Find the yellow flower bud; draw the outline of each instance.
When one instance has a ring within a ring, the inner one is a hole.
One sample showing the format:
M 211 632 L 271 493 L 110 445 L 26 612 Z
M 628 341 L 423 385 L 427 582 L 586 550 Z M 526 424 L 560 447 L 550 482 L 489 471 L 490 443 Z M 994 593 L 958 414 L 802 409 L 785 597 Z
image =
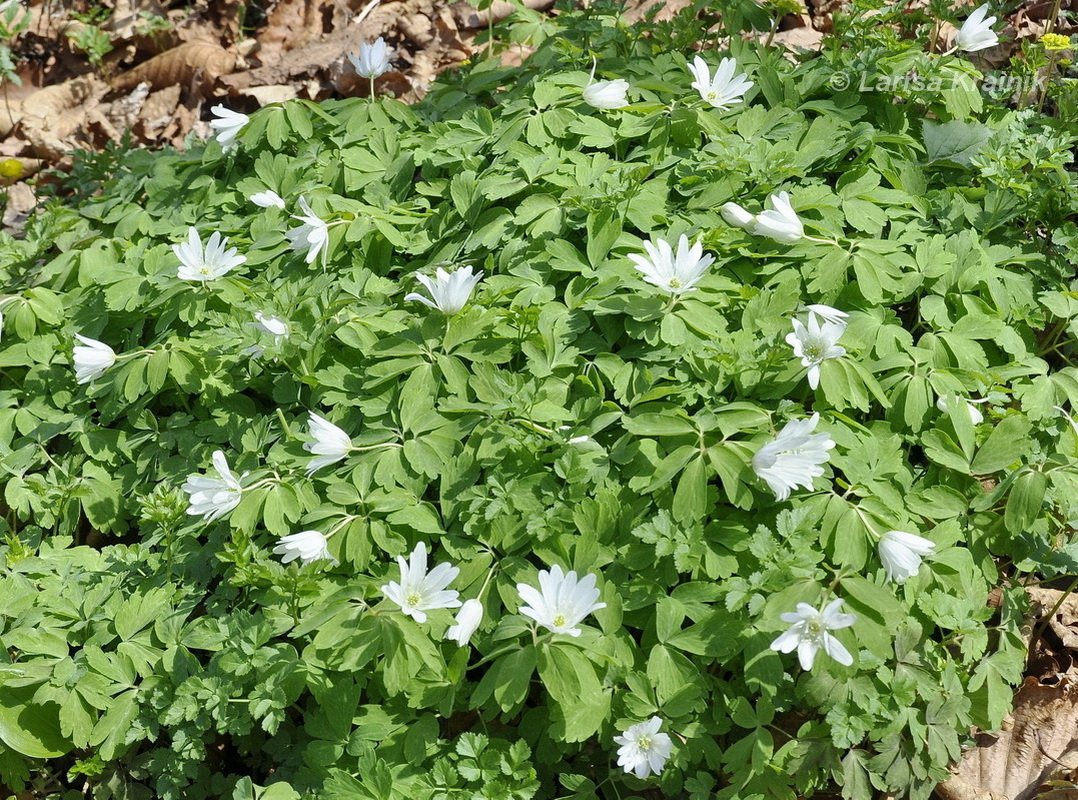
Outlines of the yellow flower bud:
M 11 180 L 16 180 L 22 177 L 23 171 L 22 163 L 18 159 L 9 158 L 0 161 L 0 178 Z
M 1061 34 L 1053 33 L 1046 33 L 1039 38 L 1039 42 L 1049 51 L 1062 51 L 1070 48 L 1071 44 L 1069 37 Z

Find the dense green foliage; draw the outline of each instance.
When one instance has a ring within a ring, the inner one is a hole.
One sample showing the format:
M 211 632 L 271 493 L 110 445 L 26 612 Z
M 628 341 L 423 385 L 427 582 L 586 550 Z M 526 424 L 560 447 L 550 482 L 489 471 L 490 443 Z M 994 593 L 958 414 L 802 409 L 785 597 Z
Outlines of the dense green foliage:
M 700 26 L 690 15 L 650 28 L 623 28 L 595 8 L 561 15 L 558 31 L 522 69 L 481 63 L 445 80 L 413 109 L 391 100 L 283 104 L 257 111 L 228 154 L 214 142 L 184 154 L 128 153 L 107 180 L 108 163 L 76 173 L 79 204 L 54 203 L 32 221 L 25 241 L 0 238 L 0 284 L 8 286 L 0 351 L 0 464 L 4 476 L 0 592 L 0 780 L 56 794 L 89 780 L 97 798 L 364 798 L 710 796 L 795 798 L 839 783 L 846 798 L 870 798 L 874 788 L 925 798 L 974 726 L 998 726 L 1022 670 L 1022 577 L 1078 571 L 1070 529 L 1078 515 L 1078 435 L 1054 406 L 1078 407 L 1076 179 L 1070 161 L 1076 126 L 982 95 L 964 58 L 924 54 L 926 35 L 899 41 L 885 22 L 911 24 L 909 15 L 841 18 L 823 53 L 794 65 L 776 49 L 732 39 L 731 53 L 756 85 L 741 103 L 720 111 L 700 102 L 685 67 Z M 384 598 L 380 586 L 399 577 L 394 559 L 421 543 L 462 570 L 451 588 L 483 600 L 487 616 L 469 647 L 442 639 L 453 615 L 443 608 L 419 625 Z M 780 503 L 752 470 L 752 455 L 789 421 L 816 411 L 837 445 L 814 487 Z M 603 603 L 576 638 L 534 629 L 514 588 L 553 564 L 598 576 Z M 787 626 L 778 615 L 834 596 L 858 621 L 835 634 L 856 657 L 849 668 L 821 655 L 810 672 L 768 646 Z M 684 232 L 718 257 L 694 290 L 674 304 L 642 280 L 627 255 Z M 824 361 L 816 392 L 784 339 L 805 302 L 849 311 L 844 357 Z M 173 247 L 191 227 L 228 236 L 247 264 L 204 285 L 179 280 Z M 756 212 L 782 188 L 815 238 L 784 245 L 727 225 L 718 208 L 731 199 Z M 211 523 L 187 514 L 186 476 L 206 473 L 217 449 L 249 486 L 236 510 Z M 656 715 L 675 740 L 662 775 L 640 780 L 615 766 L 614 734 Z M 486 273 L 466 308 L 451 318 L 402 297 L 436 267 L 467 264 Z M 247 197 L 272 188 L 294 209 L 301 194 L 331 227 L 325 265 L 290 250 L 288 211 L 255 207 Z M 912 531 L 936 543 L 920 573 L 901 586 L 885 581 L 873 529 Z M 306 477 L 309 410 L 335 422 L 365 449 Z M 312 527 L 327 532 L 336 564 L 282 565 L 272 550 L 279 537 Z M 109 343 L 122 358 L 92 383 L 76 385 L 70 361 L 74 332 Z M 602 113 L 580 102 L 593 51 L 602 76 L 629 79 L 632 106 Z M 858 76 L 937 75 L 942 89 L 895 82 L 900 93 L 835 87 L 840 70 Z M 269 339 L 250 325 L 256 312 L 286 318 L 290 335 Z M 729 11 L 724 25 L 768 27 L 764 10 Z M 961 402 L 939 412 L 938 397 L 986 399 L 977 425 Z

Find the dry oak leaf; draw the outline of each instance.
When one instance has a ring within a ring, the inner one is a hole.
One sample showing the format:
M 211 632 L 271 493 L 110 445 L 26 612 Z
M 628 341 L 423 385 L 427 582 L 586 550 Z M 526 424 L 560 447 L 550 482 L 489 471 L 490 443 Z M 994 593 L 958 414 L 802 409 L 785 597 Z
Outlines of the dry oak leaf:
M 203 90 L 207 95 L 218 77 L 232 73 L 236 69 L 237 56 L 216 44 L 205 42 L 189 42 L 163 52 L 114 79 L 112 86 L 116 90 L 128 90 L 146 81 L 154 91 L 174 84 L 189 85 L 200 71 Z
M 1065 677 L 1058 685 L 1046 686 L 1029 677 L 1015 696 L 1013 710 L 1004 721 L 1002 730 L 995 734 L 983 733 L 977 737 L 977 745 L 969 750 L 955 769 L 954 777 L 938 786 L 936 791 L 941 800 L 1033 800 L 1039 787 L 1058 771 L 1064 771 L 1078 763 L 1078 687 L 1071 678 Z

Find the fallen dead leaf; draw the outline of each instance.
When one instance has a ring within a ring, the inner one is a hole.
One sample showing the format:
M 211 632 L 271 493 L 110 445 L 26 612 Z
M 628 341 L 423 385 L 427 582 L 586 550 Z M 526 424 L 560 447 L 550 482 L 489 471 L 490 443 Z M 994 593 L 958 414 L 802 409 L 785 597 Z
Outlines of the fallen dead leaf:
M 214 83 L 221 76 L 230 74 L 236 68 L 237 56 L 214 43 L 204 42 L 192 42 L 180 45 L 154 57 L 114 79 L 112 83 L 113 88 L 120 91 L 126 90 L 146 81 L 154 89 L 160 89 L 173 84 L 188 85 L 198 76 L 205 95 L 211 94 Z
M 1015 696 L 1013 712 L 1004 720 L 1004 729 L 997 734 L 982 734 L 977 737 L 977 745 L 969 750 L 955 770 L 954 777 L 938 786 L 936 791 L 941 800 L 1030 800 L 1037 795 L 1038 788 L 1060 771 L 1072 768 L 1078 763 L 1078 686 L 1073 678 L 1068 677 L 1056 685 L 1046 686 L 1029 677 Z

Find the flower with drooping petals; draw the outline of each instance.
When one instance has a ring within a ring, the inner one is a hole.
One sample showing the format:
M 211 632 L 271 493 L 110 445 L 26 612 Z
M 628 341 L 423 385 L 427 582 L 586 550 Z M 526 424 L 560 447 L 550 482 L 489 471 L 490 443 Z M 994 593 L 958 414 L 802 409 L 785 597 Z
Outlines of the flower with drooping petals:
M 820 365 L 826 360 L 840 357 L 846 354 L 846 349 L 837 344 L 846 329 L 846 323 L 821 322 L 816 315 L 809 313 L 807 326 L 796 318 L 792 320 L 793 332 L 786 336 L 786 341 L 793 349 L 795 357 L 800 358 L 802 365 L 808 368 L 807 376 L 810 387 L 814 390 L 818 388 L 820 373 Z
M 888 580 L 901 584 L 918 573 L 923 557 L 934 554 L 935 543 L 923 537 L 901 531 L 891 530 L 881 536 L 878 546 L 879 555 L 886 572 Z
M 187 241 L 171 246 L 180 263 L 176 273 L 179 280 L 204 282 L 221 277 L 246 262 L 246 256 L 238 254 L 237 248 L 227 248 L 228 238 L 222 238 L 220 232 L 214 232 L 207 241 L 204 249 L 197 228 L 190 227 Z
M 281 537 L 277 546 L 273 549 L 274 553 L 282 556 L 282 563 L 288 564 L 298 558 L 304 566 L 319 560 L 326 560 L 336 565 L 337 561 L 329 552 L 326 538 L 319 530 L 307 530 Z
M 647 255 L 629 254 L 628 256 L 635 264 L 638 271 L 642 273 L 644 281 L 657 287 L 670 296 L 678 296 L 693 289 L 707 269 L 716 260 L 713 255 L 703 253 L 702 243 L 697 242 L 690 247 L 686 234 L 679 237 L 676 255 L 670 243 L 663 239 L 643 242 Z
M 430 298 L 415 292 L 405 295 L 404 301 L 418 301 L 447 315 L 456 314 L 466 305 L 474 288 L 483 277 L 483 271 L 474 274 L 471 266 L 457 268 L 451 273 L 440 267 L 436 269 L 434 278 L 417 273 L 415 277 L 424 285 L 430 294 Z
M 291 249 L 298 252 L 306 249 L 305 262 L 310 264 L 327 251 L 329 238 L 328 224 L 315 214 L 305 198 L 301 196 L 298 201 L 302 213 L 298 215 L 293 214 L 292 218 L 300 220 L 302 224 L 287 231 L 285 235 L 290 241 Z
M 788 654 L 797 648 L 800 665 L 806 671 L 811 670 L 817 653 L 820 649 L 842 665 L 849 666 L 853 663 L 853 657 L 837 638 L 831 635 L 830 631 L 852 626 L 856 621 L 856 615 L 841 612 L 842 600 L 837 598 L 820 611 L 805 603 L 797 603 L 797 611 L 780 614 L 780 618 L 786 622 L 793 623 L 791 627 L 772 642 L 770 649 Z
M 482 621 L 484 609 L 480 599 L 469 599 L 463 603 L 458 612 L 454 621 L 454 625 L 448 628 L 445 635 L 446 639 L 456 641 L 457 645 L 462 647 L 468 643 Z
M 115 364 L 117 357 L 112 348 L 105 343 L 74 333 L 75 338 L 82 342 L 82 346 L 76 345 L 73 349 L 73 364 L 75 369 L 77 385 L 91 382 L 102 375 Z
M 263 208 L 277 207 L 275 208 L 285 209 L 285 202 L 277 193 L 271 190 L 256 193 L 250 196 L 249 200 L 256 205 Z
M 848 313 L 827 305 L 821 304 L 808 304 L 803 307 L 812 314 L 814 314 L 822 320 L 829 323 L 846 325 L 846 321 L 849 317 Z
M 423 623 L 427 618 L 426 611 L 443 608 L 456 608 L 462 605 L 457 591 L 445 589 L 459 575 L 459 569 L 447 563 L 438 564 L 428 574 L 426 545 L 420 541 L 410 555 L 410 563 L 399 555 L 397 559 L 400 569 L 400 583 L 392 582 L 380 588 L 385 596 L 400 606 L 402 612 L 412 617 L 416 622 Z
M 614 736 L 614 742 L 619 745 L 617 765 L 623 768 L 626 773 L 632 773 L 642 780 L 652 774 L 660 774 L 672 751 L 672 741 L 668 734 L 659 732 L 662 722 L 661 717 L 655 716 L 649 720 L 632 725 L 620 736 Z
M 724 220 L 733 227 L 737 227 L 750 232 L 754 231 L 756 223 L 756 215 L 752 214 L 738 204 L 731 201 L 726 203 L 721 207 L 720 212 Z
M 606 110 L 622 108 L 628 104 L 627 93 L 630 86 L 627 80 L 620 79 L 593 82 L 585 87 L 582 93 L 582 98 L 588 105 L 601 110 Z
M 210 127 L 218 132 L 215 138 L 226 152 L 234 145 L 235 139 L 240 130 L 249 122 L 249 116 L 233 111 L 219 104 L 211 108 L 211 112 L 217 117 L 209 122 Z
M 798 486 L 812 490 L 813 479 L 823 474 L 822 464 L 829 460 L 829 452 L 836 444 L 827 433 L 813 433 L 819 421 L 819 413 L 814 413 L 810 418 L 790 420 L 779 433 L 774 440 L 766 444 L 754 455 L 752 464 L 755 474 L 766 482 L 779 502 L 787 500 L 792 490 Z
M 768 200 L 772 207 L 756 215 L 756 220 L 753 232 L 758 235 L 769 237 L 778 242 L 787 244 L 796 242 L 803 238 L 804 234 L 803 226 L 797 214 L 792 207 L 789 196 L 785 190 L 769 196 Z
M 742 102 L 742 97 L 754 84 L 742 74 L 735 74 L 737 67 L 736 60 L 728 57 L 721 60 L 713 79 L 708 65 L 699 55 L 687 66 L 695 79 L 691 85 L 707 103 L 716 108 L 724 109 L 735 103 Z
M 543 570 L 538 572 L 539 590 L 527 584 L 518 583 L 516 587 L 522 601 L 527 604 L 519 608 L 519 613 L 536 621 L 543 627 L 555 633 L 565 633 L 575 637 L 582 633 L 577 626 L 588 614 L 605 607 L 605 603 L 597 603 L 600 592 L 595 586 L 597 578 L 595 574 L 589 574 L 579 581 L 574 570 L 564 574 L 560 565 L 554 565 L 549 571 Z
M 998 44 L 998 35 L 990 28 L 996 21 L 996 17 L 986 17 L 989 9 L 989 4 L 985 3 L 976 9 L 965 21 L 956 35 L 954 43 L 957 48 L 966 52 L 975 52 Z
M 348 54 L 347 56 L 357 73 L 362 77 L 369 79 L 374 79 L 382 75 L 389 69 L 393 54 L 393 50 L 387 47 L 384 38 L 380 37 L 374 42 L 369 44 L 365 42 L 360 43 L 358 54 Z
M 215 478 L 208 475 L 190 475 L 182 487 L 189 495 L 189 506 L 186 512 L 191 515 L 202 515 L 207 522 L 212 521 L 234 509 L 241 502 L 243 489 L 241 482 L 248 472 L 238 478 L 232 472 L 222 451 L 218 450 L 212 454 L 212 463 L 219 477 Z
M 345 458 L 352 449 L 352 442 L 348 434 L 340 428 L 313 412 L 309 412 L 309 434 L 315 441 L 303 443 L 303 448 L 316 456 L 309 463 L 306 472 L 309 476 L 319 469 L 330 464 L 335 463 Z
M 964 403 L 969 414 L 971 422 L 974 426 L 979 425 L 984 419 L 983 415 L 972 401 L 963 398 L 959 398 L 956 394 L 951 396 Z M 948 413 L 950 408 L 950 400 L 948 396 L 942 395 L 937 400 L 936 405 L 937 409 L 943 413 Z

